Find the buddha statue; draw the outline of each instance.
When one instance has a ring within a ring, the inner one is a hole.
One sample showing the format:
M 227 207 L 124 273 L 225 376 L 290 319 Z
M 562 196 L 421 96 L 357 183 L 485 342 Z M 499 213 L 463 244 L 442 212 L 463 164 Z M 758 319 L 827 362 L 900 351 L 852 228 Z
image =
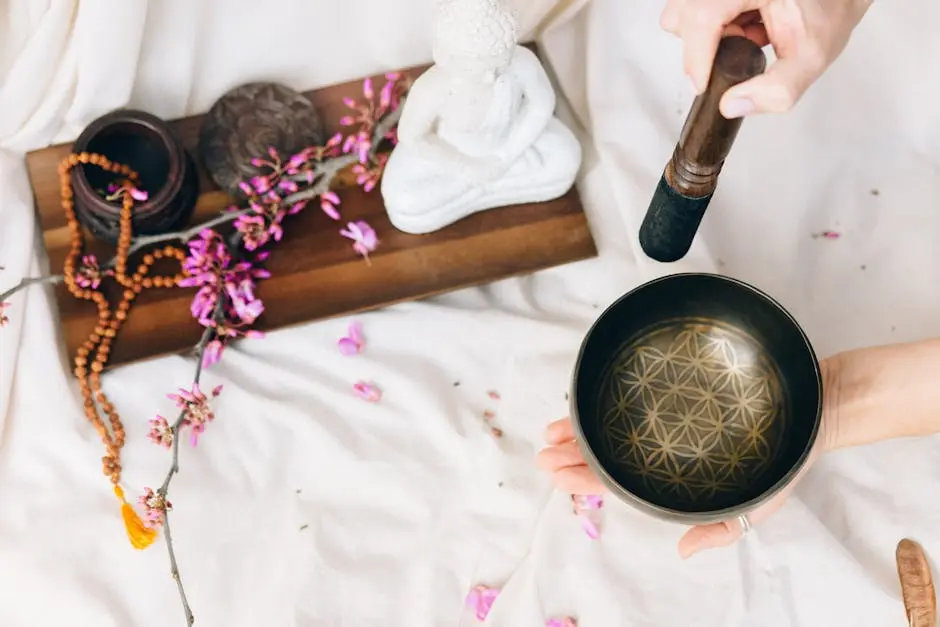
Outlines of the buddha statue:
M 438 0 L 433 47 L 434 65 L 415 81 L 403 106 L 398 129 L 399 142 L 388 159 L 380 188 L 392 226 L 406 233 L 419 234 L 433 232 L 479 211 L 508 205 L 547 201 L 560 197 L 573 186 L 581 161 L 581 146 L 572 132 L 554 116 L 555 92 L 536 54 L 517 44 L 517 25 L 511 13 L 500 0 Z

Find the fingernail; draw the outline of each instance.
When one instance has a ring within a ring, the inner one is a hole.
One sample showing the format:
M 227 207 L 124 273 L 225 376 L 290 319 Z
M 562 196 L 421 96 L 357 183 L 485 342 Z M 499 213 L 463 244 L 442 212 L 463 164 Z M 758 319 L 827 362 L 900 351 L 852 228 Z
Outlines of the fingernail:
M 728 101 L 722 108 L 722 112 L 725 117 L 729 119 L 743 117 L 751 114 L 755 112 L 756 108 L 753 102 L 747 98 L 736 98 Z

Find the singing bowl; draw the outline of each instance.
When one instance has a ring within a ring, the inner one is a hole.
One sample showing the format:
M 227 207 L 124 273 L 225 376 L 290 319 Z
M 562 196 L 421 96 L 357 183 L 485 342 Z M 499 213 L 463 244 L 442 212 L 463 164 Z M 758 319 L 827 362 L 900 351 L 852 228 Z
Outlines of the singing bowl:
M 574 370 L 571 413 L 576 439 L 588 464 L 615 496 L 658 518 L 690 525 L 728 520 L 757 508 L 785 488 L 806 463 L 819 431 L 822 403 L 822 382 L 818 360 L 808 339 L 796 320 L 775 299 L 747 284 L 718 274 L 675 274 L 648 282 L 620 298 L 599 317 L 583 341 Z

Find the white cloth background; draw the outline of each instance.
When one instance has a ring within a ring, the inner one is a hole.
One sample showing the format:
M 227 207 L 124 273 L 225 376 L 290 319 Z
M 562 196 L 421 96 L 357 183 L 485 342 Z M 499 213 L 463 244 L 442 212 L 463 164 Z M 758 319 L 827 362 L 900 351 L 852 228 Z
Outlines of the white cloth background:
M 940 456 L 935 438 L 891 442 L 832 455 L 819 462 L 787 506 L 740 545 L 681 562 L 674 547 L 683 528 L 655 521 L 610 501 L 601 540 L 593 543 L 581 532 L 567 502 L 532 466 L 545 423 L 563 414 L 569 373 L 581 337 L 601 307 L 643 280 L 678 270 L 716 270 L 755 283 L 781 300 L 802 321 L 820 353 L 940 334 L 940 107 L 940 4 L 926 0 L 875 4 L 843 57 L 791 114 L 746 121 L 698 241 L 688 259 L 671 266 L 655 265 L 641 256 L 634 235 L 688 107 L 677 42 L 657 27 L 661 2 L 571 2 L 542 40 L 562 90 L 586 129 L 586 162 L 580 185 L 602 256 L 588 262 L 361 316 L 369 343 L 364 355 L 343 359 L 334 347 L 348 319 L 305 325 L 237 346 L 207 375 L 206 386 L 225 384 L 214 421 L 196 451 L 185 447 L 171 496 L 179 561 L 198 624 L 212 627 L 465 626 L 475 623 L 462 598 L 474 583 L 505 586 L 488 624 L 507 627 L 540 627 L 547 616 L 571 614 L 584 626 L 885 626 L 905 624 L 892 557 L 896 541 L 910 535 L 940 556 Z M 0 288 L 39 270 L 32 205 L 21 152 L 73 137 L 93 118 L 119 105 L 137 106 L 169 118 L 205 110 L 227 87 L 267 78 L 305 89 L 428 60 L 430 0 L 154 0 L 7 0 L 0 5 Z M 83 417 L 47 292 L 39 289 L 15 297 L 9 327 L 0 331 L 0 622 L 5 627 L 162 627 L 183 621 L 162 543 L 140 554 L 128 546 L 107 481 L 99 472 L 100 444 Z M 192 360 L 176 356 L 120 369 L 105 382 L 126 423 L 125 482 L 135 490 L 161 481 L 168 455 L 145 440 L 147 418 L 170 409 L 164 393 L 191 381 Z M 358 378 L 374 379 L 386 392 L 374 407 L 353 397 L 348 386 Z M 485 408 L 495 409 L 506 437 L 493 441 L 480 423 Z M 519 1 L 531 26 L 554 3 Z M 811 238 L 824 228 L 842 232 L 838 241 Z M 484 395 L 492 387 L 504 395 L 498 405 Z

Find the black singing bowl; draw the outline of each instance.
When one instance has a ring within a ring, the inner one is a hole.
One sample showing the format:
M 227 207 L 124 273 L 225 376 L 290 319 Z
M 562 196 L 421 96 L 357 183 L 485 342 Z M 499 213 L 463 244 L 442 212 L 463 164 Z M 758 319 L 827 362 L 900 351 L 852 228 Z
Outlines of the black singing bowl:
M 702 524 L 735 518 L 763 504 L 790 483 L 808 459 L 819 430 L 822 404 L 822 382 L 818 360 L 808 339 L 796 320 L 774 299 L 744 282 L 712 274 L 677 274 L 650 281 L 620 298 L 602 314 L 585 337 L 575 366 L 571 407 L 575 437 L 588 464 L 615 496 L 660 519 L 689 524 Z

